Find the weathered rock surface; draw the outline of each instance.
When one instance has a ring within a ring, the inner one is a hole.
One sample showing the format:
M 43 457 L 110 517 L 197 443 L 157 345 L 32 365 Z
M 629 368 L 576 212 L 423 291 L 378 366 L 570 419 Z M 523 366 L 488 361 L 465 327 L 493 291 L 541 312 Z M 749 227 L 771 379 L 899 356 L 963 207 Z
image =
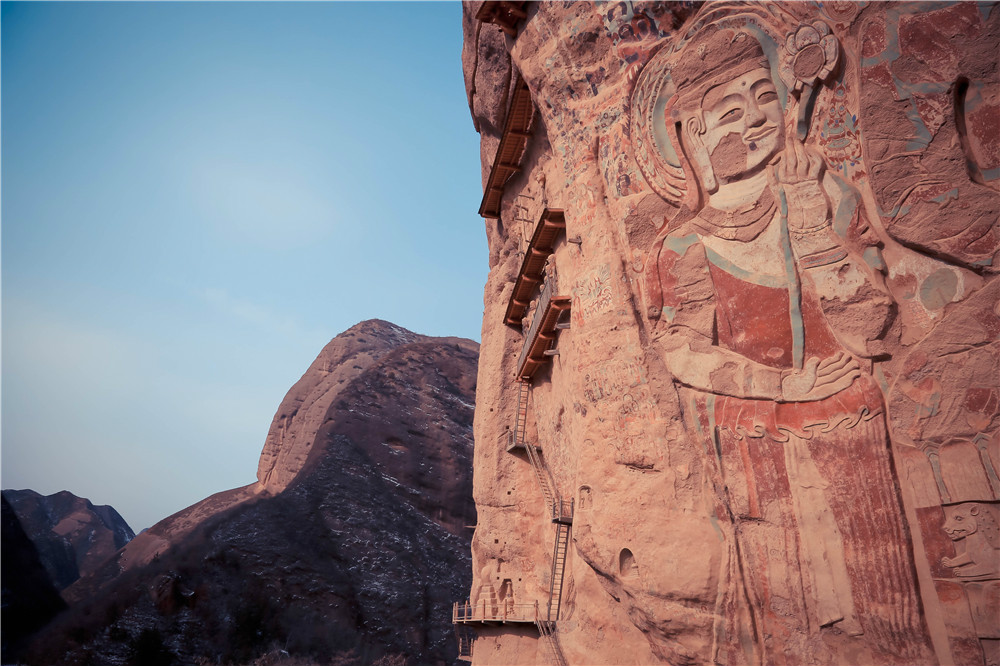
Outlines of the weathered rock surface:
M 64 589 L 81 577 L 91 573 L 135 536 L 133 530 L 113 507 L 105 505 L 94 505 L 90 500 L 76 496 L 65 490 L 46 497 L 32 490 L 4 490 L 3 494 L 38 551 L 42 562 L 57 589 Z
M 554 664 L 553 645 L 568 664 L 845 664 L 1000 664 L 1000 285 L 1000 143 L 1000 8 L 996 4 L 830 3 L 513 3 L 516 37 L 474 19 L 483 3 L 465 3 L 463 63 L 475 126 L 481 133 L 485 183 L 503 131 L 512 70 L 527 82 L 537 114 L 519 170 L 505 183 L 500 219 L 485 220 L 490 253 L 477 398 L 474 492 L 479 520 L 473 542 L 471 608 L 483 618 L 536 602 L 547 624 L 474 622 L 473 664 Z M 565 221 L 521 329 L 503 324 L 520 269 L 539 259 L 528 244 L 545 208 L 562 210 Z M 551 352 L 531 379 L 525 426 L 518 430 L 520 358 L 535 330 L 544 326 Z M 534 467 L 557 499 L 576 503 L 562 575 L 557 532 Z M 558 295 L 572 303 L 568 329 L 541 322 L 546 299 Z M 524 446 L 508 451 L 510 428 L 541 451 L 536 466 Z
M 128 663 L 143 648 L 188 664 L 200 660 L 245 663 L 274 648 L 322 661 L 337 657 L 348 663 L 369 663 L 384 654 L 405 654 L 410 663 L 447 663 L 455 656 L 454 637 L 449 621 L 451 603 L 468 585 L 470 529 L 476 515 L 471 499 L 472 424 L 478 347 L 472 340 L 424 337 L 374 319 L 355 326 L 330 342 L 279 407 L 262 456 L 262 482 L 216 495 L 161 522 L 135 538 L 111 565 L 67 590 L 76 605 L 36 642 L 36 658 L 43 663 L 82 663 L 89 652 L 108 664 Z M 88 636 L 67 651 L 65 636 Z
M 316 436 L 335 397 L 345 384 L 356 378 L 386 354 L 401 345 L 416 341 L 420 337 L 402 328 L 367 322 L 350 330 L 324 349 L 303 376 L 291 389 L 281 403 L 271 425 L 259 463 L 258 472 L 258 484 L 262 490 L 273 493 L 283 491 L 302 469 L 310 455 Z

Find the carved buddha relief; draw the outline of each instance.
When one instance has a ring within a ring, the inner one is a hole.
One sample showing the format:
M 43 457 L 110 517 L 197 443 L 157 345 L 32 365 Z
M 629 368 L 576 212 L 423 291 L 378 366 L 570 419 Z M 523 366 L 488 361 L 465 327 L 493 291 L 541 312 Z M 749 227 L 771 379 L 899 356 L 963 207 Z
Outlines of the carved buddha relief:
M 1000 555 L 992 527 L 1000 498 L 1000 381 L 999 187 L 1000 66 L 995 57 L 1000 11 L 996 5 L 948 5 L 825 3 L 820 7 L 706 3 L 675 37 L 650 56 L 631 94 L 632 153 L 648 187 L 674 206 L 643 261 L 647 336 L 673 377 L 690 437 L 703 439 L 714 487 L 733 524 L 731 556 L 743 565 L 740 580 L 719 581 L 747 599 L 753 628 L 748 632 L 733 623 L 720 633 L 752 641 L 765 663 L 797 631 L 811 637 L 841 633 L 872 649 L 872 663 L 945 660 L 986 664 L 999 658 Z M 874 611 L 894 595 L 924 606 L 925 618 L 903 613 L 881 627 Z M 885 569 L 865 572 L 856 559 L 861 552 Z M 737 663 L 744 657 L 716 648 L 715 661 Z M 914 568 L 936 583 L 918 589 Z M 907 453 L 900 473 L 892 448 Z M 732 605 L 720 604 L 719 617 L 732 618 Z M 936 623 L 933 647 L 928 622 Z
M 872 663 L 909 663 L 932 659 L 927 628 L 921 617 L 901 502 L 894 482 L 882 392 L 870 371 L 871 359 L 885 353 L 885 338 L 892 335 L 895 310 L 886 285 L 880 240 L 873 232 L 857 189 L 827 168 L 824 158 L 803 142 L 814 87 L 836 67 L 839 47 L 824 24 L 804 25 L 783 38 L 756 23 L 724 20 L 694 28 L 683 41 L 655 55 L 640 78 L 633 100 L 645 145 L 637 139 L 639 164 L 652 187 L 680 209 L 665 222 L 644 263 L 649 335 L 673 376 L 690 434 L 704 439 L 721 501 L 733 521 L 731 557 L 741 560 L 741 573 L 719 583 L 729 611 L 718 616 L 716 632 L 731 641 L 715 659 L 736 664 L 747 658 L 739 644 L 753 640 L 758 660 L 778 664 L 791 636 L 803 637 L 805 653 L 824 655 L 827 642 L 851 646 Z M 750 618 L 749 628 L 730 609 L 743 603 Z

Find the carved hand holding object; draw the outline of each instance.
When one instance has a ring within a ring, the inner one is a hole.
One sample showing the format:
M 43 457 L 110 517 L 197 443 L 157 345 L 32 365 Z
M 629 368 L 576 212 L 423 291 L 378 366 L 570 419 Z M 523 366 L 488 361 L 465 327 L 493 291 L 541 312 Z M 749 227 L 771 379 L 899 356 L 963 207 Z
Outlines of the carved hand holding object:
M 829 225 L 829 204 L 819 183 L 826 164 L 821 155 L 805 147 L 789 127 L 785 140 L 785 147 L 774 170 L 774 178 L 784 191 L 788 207 L 788 224 L 790 232 L 809 232 Z

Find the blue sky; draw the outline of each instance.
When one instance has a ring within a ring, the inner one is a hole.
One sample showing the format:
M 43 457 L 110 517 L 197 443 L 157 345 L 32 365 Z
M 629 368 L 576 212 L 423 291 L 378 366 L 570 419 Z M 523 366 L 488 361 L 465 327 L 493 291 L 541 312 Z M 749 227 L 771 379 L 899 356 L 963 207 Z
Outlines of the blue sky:
M 252 482 L 268 427 L 282 397 L 331 338 L 361 320 L 378 317 L 424 334 L 479 338 L 488 257 L 482 220 L 477 215 L 481 194 L 478 140 L 469 114 L 461 70 L 461 6 L 457 3 L 2 3 L 2 486 L 50 493 L 64 489 L 117 508 L 136 531 L 212 493 Z

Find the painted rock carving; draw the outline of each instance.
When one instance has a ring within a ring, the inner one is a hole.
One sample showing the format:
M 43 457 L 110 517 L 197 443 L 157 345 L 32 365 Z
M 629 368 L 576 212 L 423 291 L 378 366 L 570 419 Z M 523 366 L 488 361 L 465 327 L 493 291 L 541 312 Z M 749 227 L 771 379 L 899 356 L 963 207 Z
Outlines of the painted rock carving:
M 675 93 L 665 106 L 664 121 L 683 168 L 696 182 L 688 183 L 685 204 L 661 232 L 646 263 L 654 339 L 677 383 L 689 428 L 710 438 L 726 506 L 736 525 L 736 550 L 746 565 L 742 581 L 734 581 L 726 595 L 747 599 L 765 663 L 774 661 L 788 635 L 833 632 L 859 638 L 878 663 L 908 663 L 930 655 L 926 630 L 921 621 L 899 498 L 895 492 L 881 391 L 861 360 L 879 353 L 878 339 L 891 324 L 892 312 L 879 261 L 867 264 L 863 256 L 878 257 L 878 246 L 853 188 L 826 170 L 822 158 L 803 145 L 797 132 L 800 100 L 789 96 L 784 108 L 760 40 L 748 31 L 711 25 L 698 32 L 675 56 L 668 70 Z M 837 50 L 830 35 L 811 26 L 788 38 L 800 50 L 791 61 L 797 79 L 812 80 L 830 71 L 828 57 Z M 734 642 L 747 627 L 730 626 Z
M 994 513 L 995 507 L 985 503 L 965 503 L 945 507 L 946 520 L 943 529 L 956 544 L 957 555 L 952 558 L 946 557 L 941 560 L 944 566 L 955 568 L 954 575 L 962 577 L 984 576 L 997 577 L 1000 573 L 1000 526 Z
M 1000 278 L 997 267 L 1000 160 L 1000 4 L 903 2 L 527 3 L 514 36 L 478 27 L 470 80 L 484 110 L 490 89 L 500 119 L 507 99 L 506 72 L 522 77 L 535 105 L 535 124 L 518 172 L 505 184 L 501 225 L 487 225 L 491 257 L 476 426 L 479 518 L 472 597 L 489 582 L 496 597 L 509 576 L 519 599 L 544 607 L 561 592 L 561 609 L 545 628 L 479 626 L 474 662 L 541 663 L 562 652 L 565 663 L 776 664 L 1000 664 L 1000 554 L 994 525 L 1000 501 Z M 524 205 L 564 210 L 567 241 L 551 254 L 573 303 L 570 327 L 559 335 L 558 351 L 526 391 L 507 380 L 523 344 L 523 332 L 499 324 L 524 232 L 518 225 Z M 524 420 L 562 496 L 578 491 L 568 557 L 559 561 L 527 449 L 505 450 L 498 436 L 516 420 Z M 481 64 L 498 53 L 499 78 L 492 84 Z M 483 140 L 487 160 L 495 155 L 496 135 Z

